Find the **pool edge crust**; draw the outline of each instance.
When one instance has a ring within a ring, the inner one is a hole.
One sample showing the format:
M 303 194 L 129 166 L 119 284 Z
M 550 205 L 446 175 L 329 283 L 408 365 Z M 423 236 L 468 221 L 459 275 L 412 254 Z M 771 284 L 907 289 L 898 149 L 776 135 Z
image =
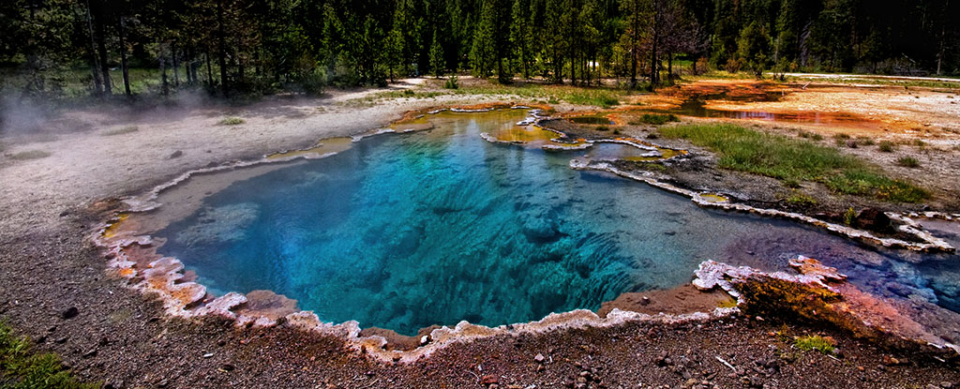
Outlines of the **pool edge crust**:
M 142 195 L 127 198 L 122 201 L 124 208 L 113 213 L 109 220 L 99 225 L 92 237 L 93 242 L 103 249 L 108 260 L 108 272 L 127 280 L 130 288 L 159 295 L 167 315 L 188 319 L 211 315 L 234 319 L 238 327 L 268 327 L 283 325 L 341 338 L 354 350 L 376 356 L 380 361 L 410 362 L 423 358 L 450 344 L 504 334 L 541 333 L 562 329 L 590 327 L 607 327 L 629 322 L 680 323 L 726 317 L 740 312 L 739 307 L 717 308 L 711 313 L 698 312 L 674 315 L 661 314 L 655 315 L 614 309 L 604 317 L 583 309 L 560 313 L 553 313 L 538 321 L 493 327 L 471 324 L 463 320 L 453 328 L 443 327 L 432 331 L 426 344 L 411 351 L 385 350 L 387 340 L 382 336 L 360 336 L 359 322 L 351 321 L 340 324 L 324 323 L 313 312 L 297 311 L 277 318 L 239 309 L 250 300 L 245 296 L 234 291 L 218 297 L 211 296 L 205 287 L 183 276 L 183 264 L 177 258 L 163 257 L 153 251 L 153 258 L 132 258 L 126 249 L 136 246 L 149 249 L 155 243 L 151 237 L 122 229 L 123 214 L 145 212 L 156 209 L 162 205 L 156 201 L 160 193 L 198 175 L 243 168 L 266 163 L 287 162 L 308 156 L 299 155 L 292 158 L 271 160 L 265 156 L 258 160 L 237 162 L 188 171 Z M 892 239 L 880 239 L 867 232 L 828 223 L 807 216 L 775 210 L 766 210 L 714 199 L 699 193 L 679 188 L 650 177 L 643 177 L 619 170 L 606 162 L 589 163 L 574 159 L 569 167 L 579 170 L 602 170 L 689 197 L 699 205 L 787 218 L 815 225 L 854 239 L 860 239 L 890 247 L 900 247 L 921 251 L 952 248 L 942 240 L 924 245 Z M 907 222 L 905 232 L 918 232 L 930 238 L 935 238 L 905 216 L 891 215 Z M 395 132 L 390 130 L 375 130 L 353 139 L 358 141 L 370 136 Z M 325 157 L 337 153 L 328 153 L 318 157 Z
M 569 166 L 576 170 L 591 170 L 607 172 L 625 178 L 646 183 L 652 186 L 687 197 L 699 206 L 707 208 L 716 208 L 731 211 L 737 211 L 771 217 L 779 217 L 822 228 L 833 233 L 852 239 L 889 248 L 905 249 L 922 252 L 939 252 L 952 253 L 957 250 L 944 240 L 934 236 L 908 217 L 894 212 L 886 212 L 887 216 L 896 221 L 902 222 L 898 229 L 921 240 L 923 243 L 910 242 L 893 238 L 881 238 L 867 231 L 824 221 L 816 218 L 798 213 L 771 209 L 759 208 L 748 205 L 726 201 L 717 201 L 708 195 L 717 195 L 710 193 L 702 193 L 692 190 L 684 189 L 666 182 L 649 172 L 639 174 L 622 170 L 605 161 L 592 161 L 584 159 L 572 159 Z
M 897 310 L 882 299 L 861 291 L 845 281 L 845 276 L 811 258 L 799 256 L 789 261 L 798 274 L 779 272 L 769 273 L 743 266 L 737 267 L 710 260 L 704 261 L 694 273 L 693 285 L 703 291 L 720 289 L 738 301 L 735 307 L 716 307 L 712 312 L 695 312 L 683 314 L 648 314 L 614 308 L 604 317 L 585 309 L 550 314 L 538 321 L 489 327 L 462 321 L 453 327 L 445 326 L 432 330 L 419 347 L 412 350 L 387 350 L 388 339 L 381 335 L 362 336 L 358 321 L 349 321 L 338 324 L 321 321 L 313 311 L 298 311 L 279 317 L 270 317 L 255 311 L 240 311 L 249 298 L 234 291 L 215 298 L 206 293 L 206 287 L 191 281 L 183 282 L 182 263 L 175 258 L 163 257 L 151 261 L 146 269 L 135 269 L 137 260 L 127 255 L 123 248 L 135 245 L 151 245 L 148 237 L 101 239 L 112 255 L 109 266 L 119 277 L 127 279 L 133 289 L 157 295 L 162 302 L 167 315 L 188 320 L 208 316 L 216 316 L 231 319 L 238 328 L 283 326 L 341 339 L 350 350 L 373 357 L 382 362 L 412 363 L 431 356 L 435 352 L 452 345 L 500 335 L 542 334 L 554 331 L 591 327 L 602 328 L 634 323 L 682 324 L 729 317 L 741 313 L 757 315 L 785 315 L 815 324 L 826 325 L 850 332 L 855 336 L 898 347 L 933 346 L 952 357 L 960 355 L 960 348 L 926 331 L 909 317 L 898 314 L 884 326 L 874 324 Z

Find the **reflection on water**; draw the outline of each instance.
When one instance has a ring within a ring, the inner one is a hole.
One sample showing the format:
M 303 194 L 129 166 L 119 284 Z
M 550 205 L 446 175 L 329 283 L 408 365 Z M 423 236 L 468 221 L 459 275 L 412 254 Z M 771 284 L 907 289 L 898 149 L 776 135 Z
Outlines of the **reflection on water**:
M 769 270 L 785 268 L 788 257 L 804 253 L 849 273 L 856 284 L 905 298 L 921 298 L 955 308 L 959 271 L 955 265 L 913 265 L 891 252 L 881 252 L 813 228 L 779 220 L 698 208 L 688 199 L 601 173 L 569 170 L 569 159 L 591 153 L 623 153 L 621 147 L 601 144 L 587 151 L 546 152 L 485 142 L 478 134 L 512 128 L 526 113 L 518 109 L 474 114 L 443 114 L 432 118 L 435 129 L 418 133 L 374 137 L 354 144 L 337 155 L 274 170 L 235 183 L 205 198 L 201 209 L 154 234 L 167 240 L 160 253 L 180 258 L 214 292 L 272 290 L 299 301 L 300 308 L 315 311 L 323 321 L 358 320 L 363 327 L 376 326 L 408 334 L 432 324 L 452 325 L 462 320 L 491 326 L 539 319 L 550 313 L 582 308 L 593 309 L 625 292 L 672 287 L 689 282 L 699 262 L 712 259 Z M 903 286 L 890 293 L 890 286 Z

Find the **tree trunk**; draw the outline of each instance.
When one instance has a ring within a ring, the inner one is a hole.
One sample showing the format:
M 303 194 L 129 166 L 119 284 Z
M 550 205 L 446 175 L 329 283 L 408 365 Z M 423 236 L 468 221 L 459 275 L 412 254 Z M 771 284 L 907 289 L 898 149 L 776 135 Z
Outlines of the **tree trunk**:
M 205 56 L 207 69 L 208 83 L 208 87 L 213 89 L 214 85 L 214 84 L 212 72 L 212 67 L 211 63 L 209 46 L 205 46 L 206 51 Z
M 175 88 L 180 86 L 180 80 L 179 73 L 180 63 L 176 41 L 171 45 L 172 64 L 174 83 Z
M 117 28 L 120 48 L 119 49 L 120 53 L 122 74 L 125 92 L 126 96 L 132 96 L 130 85 L 125 43 L 124 38 L 124 25 L 123 16 L 118 17 L 118 24 Z
M 101 97 L 103 92 L 102 85 L 101 76 L 99 68 L 100 68 L 97 57 L 96 42 L 92 21 L 90 5 L 89 0 L 86 1 L 87 9 L 87 22 L 88 32 L 90 36 L 90 55 L 92 72 L 94 83 L 94 90 L 93 92 L 94 96 Z
M 631 37 L 630 59 L 631 61 L 631 89 L 636 89 L 638 81 L 637 78 L 638 71 L 637 66 L 639 58 L 639 14 L 639 0 L 631 0 L 633 5 L 632 25 L 633 33 Z
M 651 57 L 651 73 L 650 77 L 651 83 L 651 88 L 654 88 L 660 84 L 658 65 L 658 49 L 660 29 L 659 22 L 660 24 L 660 0 L 654 0 L 655 16 L 654 14 L 653 43 Z
M 228 94 L 228 79 L 226 61 L 225 34 L 224 29 L 224 17 L 223 0 L 217 0 L 217 11 L 219 47 L 219 57 L 218 62 L 220 69 L 220 80 L 222 93 L 225 98 Z
M 169 93 L 169 87 L 167 75 L 166 70 L 166 60 L 162 54 L 162 48 L 161 50 L 161 54 L 159 58 L 161 75 L 162 83 L 162 95 L 167 96 Z
M 108 59 L 107 54 L 105 40 L 105 35 L 104 18 L 102 14 L 95 18 L 97 29 L 97 43 L 100 59 L 100 66 L 103 78 L 103 89 L 106 96 L 112 95 L 112 86 L 109 71 Z
M 668 76 L 671 80 L 673 79 L 672 64 L 673 57 L 673 53 L 668 53 Z

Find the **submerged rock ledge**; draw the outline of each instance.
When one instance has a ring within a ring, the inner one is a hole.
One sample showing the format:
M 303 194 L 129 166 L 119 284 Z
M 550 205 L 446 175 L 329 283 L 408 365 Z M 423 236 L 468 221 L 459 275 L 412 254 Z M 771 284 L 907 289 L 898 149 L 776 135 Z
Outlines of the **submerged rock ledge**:
M 699 206 L 751 213 L 766 216 L 784 218 L 823 228 L 831 232 L 853 239 L 889 248 L 895 248 L 913 250 L 923 252 L 955 252 L 956 249 L 943 239 L 934 236 L 907 217 L 893 212 L 886 213 L 892 219 L 903 222 L 898 229 L 919 239 L 922 243 L 904 241 L 900 239 L 879 237 L 867 231 L 824 221 L 813 217 L 797 213 L 771 209 L 759 208 L 744 204 L 720 201 L 704 196 L 710 195 L 678 187 L 666 182 L 661 178 L 647 171 L 641 174 L 622 170 L 605 161 L 592 161 L 581 159 L 575 159 L 570 162 L 571 168 L 579 170 L 593 170 L 607 172 L 622 177 L 646 183 L 652 186 L 688 197 Z
M 800 275 L 788 275 L 780 272 L 768 274 L 749 268 L 737 268 L 711 261 L 702 263 L 693 284 L 702 290 L 719 287 L 738 300 L 738 306 L 676 315 L 661 314 L 655 315 L 614 309 L 604 317 L 583 309 L 560 313 L 553 313 L 538 321 L 493 327 L 471 324 L 464 320 L 452 328 L 446 326 L 433 330 L 420 347 L 410 351 L 386 350 L 387 339 L 381 335 L 361 336 L 359 322 L 349 321 L 339 324 L 322 322 L 314 312 L 296 310 L 294 301 L 270 292 L 244 295 L 233 291 L 217 298 L 183 272 L 184 265 L 178 259 L 157 254 L 157 246 L 150 236 L 138 234 L 136 230 L 122 225 L 129 213 L 147 212 L 162 206 L 157 200 L 160 193 L 198 175 L 243 168 L 265 163 L 286 162 L 300 158 L 323 158 L 336 152 L 322 154 L 298 153 L 288 158 L 265 158 L 188 171 L 142 195 L 124 199 L 125 206 L 97 228 L 92 240 L 105 251 L 110 272 L 126 280 L 131 288 L 160 296 L 167 314 L 186 319 L 212 315 L 233 319 L 238 327 L 260 327 L 287 326 L 342 339 L 350 349 L 370 355 L 384 362 L 412 362 L 428 357 L 435 351 L 453 344 L 499 335 L 535 334 L 570 328 L 614 326 L 629 322 L 686 323 L 727 317 L 758 306 L 752 297 L 767 289 L 763 285 L 786 283 L 802 290 L 824 290 L 842 297 L 847 289 L 836 289 L 827 283 L 842 283 L 843 277 L 809 258 L 800 257 L 790 263 L 800 270 Z M 604 171 L 690 197 L 697 205 L 787 218 L 822 227 L 844 236 L 890 247 L 924 251 L 954 251 L 952 246 L 928 233 L 906 216 L 889 215 L 902 223 L 901 230 L 921 238 L 925 243 L 913 243 L 900 240 L 879 238 L 867 232 L 824 222 L 808 216 L 735 204 L 711 194 L 699 193 L 674 186 L 656 178 L 622 171 L 605 161 L 592 162 L 574 159 L 569 163 L 572 169 Z M 844 327 L 860 334 L 889 335 L 911 342 L 927 343 L 957 351 L 957 347 L 909 325 L 890 331 L 869 324 L 870 315 L 852 314 L 852 324 Z M 357 142 L 369 136 L 402 131 L 390 128 L 378 130 L 352 138 Z M 264 308 L 254 299 L 276 299 L 281 307 Z M 643 149 L 656 148 L 626 140 L 614 139 L 600 142 L 623 143 Z M 542 118 L 533 113 L 531 125 Z M 761 285 L 751 289 L 743 285 Z

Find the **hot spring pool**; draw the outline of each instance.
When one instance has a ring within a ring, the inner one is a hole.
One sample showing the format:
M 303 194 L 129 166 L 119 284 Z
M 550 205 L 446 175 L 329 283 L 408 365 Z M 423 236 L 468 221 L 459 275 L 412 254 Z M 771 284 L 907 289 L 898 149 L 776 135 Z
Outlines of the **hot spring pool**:
M 673 287 L 689 282 L 699 262 L 710 259 L 771 270 L 785 268 L 786 259 L 797 254 L 812 256 L 850 275 L 852 281 L 880 293 L 892 294 L 885 286 L 894 282 L 922 298 L 956 308 L 958 261 L 933 261 L 934 265 L 911 265 L 919 254 L 880 251 L 816 229 L 786 221 L 698 208 L 688 199 L 642 184 L 601 173 L 574 171 L 567 166 L 571 158 L 592 153 L 610 154 L 613 146 L 583 151 L 552 152 L 488 143 L 478 135 L 510 129 L 527 114 L 522 110 L 502 110 L 484 113 L 435 115 L 433 130 L 363 139 L 335 156 L 275 166 L 226 183 L 194 199 L 197 205 L 150 234 L 164 241 L 159 253 L 178 258 L 214 293 L 271 290 L 298 301 L 298 308 L 315 311 L 321 320 L 333 322 L 356 320 L 364 327 L 380 327 L 410 335 L 431 324 L 451 325 L 463 320 L 491 326 L 542 319 L 546 314 L 582 308 L 593 309 L 623 293 Z M 214 174 L 193 179 L 216 181 Z

